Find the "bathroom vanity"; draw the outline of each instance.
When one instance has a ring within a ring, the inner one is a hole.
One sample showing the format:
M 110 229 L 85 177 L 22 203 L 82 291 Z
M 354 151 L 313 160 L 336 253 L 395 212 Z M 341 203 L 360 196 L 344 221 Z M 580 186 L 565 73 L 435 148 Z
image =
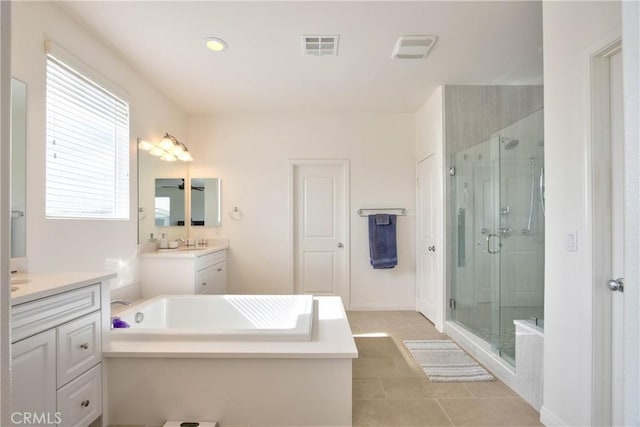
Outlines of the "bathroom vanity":
M 225 243 L 207 247 L 191 248 L 185 247 L 177 249 L 161 250 L 140 254 L 141 289 L 143 298 L 149 298 L 166 294 L 227 294 L 227 276 L 226 257 L 228 244 Z
M 52 274 L 31 274 L 23 276 L 20 284 L 12 295 L 11 325 L 12 389 L 12 413 L 37 414 L 40 418 L 36 425 L 57 424 L 61 426 L 89 425 L 102 415 L 102 381 L 103 375 L 102 352 L 104 331 L 109 329 L 109 291 L 108 281 L 116 274 L 66 273 Z

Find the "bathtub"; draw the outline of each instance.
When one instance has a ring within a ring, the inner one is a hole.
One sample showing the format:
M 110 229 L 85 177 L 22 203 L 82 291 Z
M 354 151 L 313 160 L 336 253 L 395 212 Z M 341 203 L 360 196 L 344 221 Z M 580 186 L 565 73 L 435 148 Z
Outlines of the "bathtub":
M 119 313 L 118 317 L 129 324 L 130 328 L 112 329 L 111 340 L 160 341 L 166 340 L 181 341 L 310 341 L 312 330 L 314 304 L 312 295 L 160 295 Z
M 218 421 L 221 425 L 264 426 L 347 426 L 352 424 L 352 360 L 358 356 L 357 350 L 341 299 L 336 296 L 313 297 L 313 327 L 311 339 L 307 341 L 266 340 L 264 335 L 256 339 L 248 339 L 257 327 L 267 330 L 289 329 L 307 315 L 303 314 L 284 315 L 287 306 L 302 305 L 301 313 L 310 313 L 309 297 L 301 296 L 232 296 L 202 295 L 198 296 L 168 296 L 158 297 L 126 310 L 122 316 L 135 326 L 126 330 L 112 330 L 103 344 L 107 381 L 104 425 L 161 425 L 167 420 L 197 419 Z M 229 311 L 229 320 L 223 319 L 222 326 L 235 331 L 231 342 L 219 337 L 200 340 L 202 333 L 214 336 L 219 330 L 202 332 L 202 324 L 211 322 L 211 316 Z M 199 339 L 155 339 L 176 333 L 173 329 L 178 329 Z M 196 310 L 208 319 L 193 325 L 187 323 L 196 316 Z M 135 321 L 136 312 L 148 313 L 139 325 Z M 168 328 L 149 327 L 154 314 L 159 325 Z M 172 309 L 181 323 L 173 326 L 171 313 Z M 138 339 L 115 339 L 138 335 Z M 204 301 L 200 307 L 195 301 Z M 146 396 L 138 400 L 134 396 Z

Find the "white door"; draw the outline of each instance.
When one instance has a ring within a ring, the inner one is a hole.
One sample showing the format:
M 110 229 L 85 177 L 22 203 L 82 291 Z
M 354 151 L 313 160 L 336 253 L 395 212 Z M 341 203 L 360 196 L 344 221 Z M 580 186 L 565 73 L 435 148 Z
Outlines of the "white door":
M 622 75 L 622 52 L 610 57 L 610 112 L 611 134 L 611 234 L 611 259 L 612 279 L 623 278 L 624 274 L 624 162 L 624 137 Z M 612 416 L 612 425 L 617 426 L 624 425 L 623 417 L 624 413 L 623 403 L 624 387 L 623 329 L 624 317 L 623 292 L 613 292 L 611 304 L 612 322 L 611 326 L 612 364 L 611 370 L 612 380 L 612 394 L 611 398 Z
M 438 222 L 435 191 L 437 180 L 435 155 L 431 155 L 417 164 L 417 237 L 416 247 L 417 261 L 416 296 L 417 298 L 417 309 L 435 324 L 438 322 L 439 315 L 438 304 L 438 286 L 443 286 L 438 281 L 438 266 L 436 252 L 442 249 L 437 246 L 439 231 L 437 226 Z
M 346 161 L 292 161 L 293 255 L 293 277 L 295 293 L 322 295 L 341 295 L 345 308 L 349 308 L 348 275 L 348 234 L 347 211 L 348 177 Z

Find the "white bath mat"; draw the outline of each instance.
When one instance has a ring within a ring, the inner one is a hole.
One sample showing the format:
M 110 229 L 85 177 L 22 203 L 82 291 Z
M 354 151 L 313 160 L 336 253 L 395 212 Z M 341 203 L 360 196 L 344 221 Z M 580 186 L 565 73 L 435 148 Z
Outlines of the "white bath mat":
M 476 362 L 451 340 L 408 340 L 403 342 L 428 377 L 433 382 L 474 382 L 495 381 L 495 378 L 485 369 Z

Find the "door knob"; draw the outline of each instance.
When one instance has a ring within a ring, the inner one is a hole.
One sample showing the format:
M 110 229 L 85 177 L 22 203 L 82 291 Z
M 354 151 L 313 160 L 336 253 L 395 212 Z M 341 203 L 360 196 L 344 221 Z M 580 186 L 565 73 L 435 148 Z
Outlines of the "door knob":
M 342 248 L 344 247 L 343 243 L 339 242 L 337 245 L 338 248 Z
M 612 291 L 618 291 L 623 292 L 624 290 L 624 280 L 623 278 L 620 278 L 616 279 L 612 279 L 607 282 L 607 287 Z

